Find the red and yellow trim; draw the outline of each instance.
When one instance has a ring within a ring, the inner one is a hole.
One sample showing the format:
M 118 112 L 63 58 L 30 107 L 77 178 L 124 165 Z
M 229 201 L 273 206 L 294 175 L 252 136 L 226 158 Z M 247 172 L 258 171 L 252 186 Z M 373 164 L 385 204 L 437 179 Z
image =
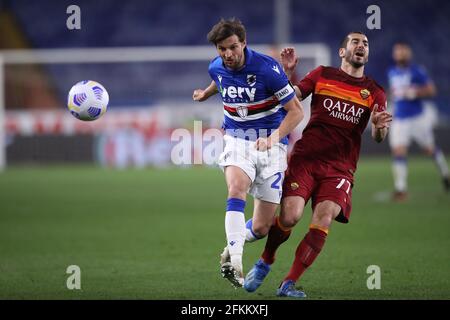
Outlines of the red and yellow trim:
M 315 224 L 310 224 L 309 228 L 312 229 L 316 229 L 321 231 L 328 235 L 329 229 L 325 227 L 320 226 Z
M 353 86 L 336 81 L 320 78 L 315 87 L 315 94 L 317 94 L 334 97 L 370 108 L 372 105 L 374 100 L 373 97 L 367 89 L 359 87 Z

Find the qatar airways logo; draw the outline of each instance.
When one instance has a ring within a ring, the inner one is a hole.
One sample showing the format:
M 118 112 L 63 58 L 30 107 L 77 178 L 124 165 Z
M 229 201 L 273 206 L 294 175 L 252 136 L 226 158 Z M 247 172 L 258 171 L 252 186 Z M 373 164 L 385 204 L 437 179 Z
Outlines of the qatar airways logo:
M 323 107 L 329 111 L 331 111 L 329 115 L 335 118 L 351 122 L 354 124 L 358 124 L 363 113 L 365 109 L 348 103 L 339 101 L 335 102 L 332 99 L 328 98 L 323 101 Z

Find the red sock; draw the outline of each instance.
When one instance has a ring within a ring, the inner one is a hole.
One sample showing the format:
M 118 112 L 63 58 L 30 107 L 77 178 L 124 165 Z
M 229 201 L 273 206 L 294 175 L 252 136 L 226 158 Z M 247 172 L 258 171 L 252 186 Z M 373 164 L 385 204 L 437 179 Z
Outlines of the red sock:
M 291 229 L 285 229 L 281 227 L 279 221 L 279 217 L 277 216 L 274 223 L 269 231 L 268 237 L 262 257 L 265 263 L 269 264 L 273 264 L 275 259 L 275 255 L 276 251 L 280 245 L 288 239 L 291 233 Z
M 304 272 L 313 262 L 319 254 L 325 242 L 328 233 L 328 229 L 319 226 L 311 225 L 309 231 L 301 242 L 297 248 L 295 255 L 295 259 L 293 264 L 288 274 L 283 281 L 292 280 L 296 282 Z

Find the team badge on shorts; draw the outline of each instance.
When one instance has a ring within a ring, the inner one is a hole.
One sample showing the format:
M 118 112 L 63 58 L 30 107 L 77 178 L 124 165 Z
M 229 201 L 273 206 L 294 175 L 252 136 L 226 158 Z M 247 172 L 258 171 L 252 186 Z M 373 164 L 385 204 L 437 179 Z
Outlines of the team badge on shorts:
M 244 106 L 240 106 L 236 108 L 236 111 L 240 117 L 244 119 L 245 118 L 247 117 L 248 113 L 248 108 Z
M 370 91 L 367 89 L 361 89 L 360 92 L 361 97 L 365 100 L 366 99 L 370 96 Z
M 292 182 L 290 186 L 292 190 L 295 190 L 299 188 L 299 184 L 295 182 Z
M 252 88 L 256 83 L 256 75 L 252 74 L 248 74 L 247 76 L 247 80 L 248 86 L 249 84 Z

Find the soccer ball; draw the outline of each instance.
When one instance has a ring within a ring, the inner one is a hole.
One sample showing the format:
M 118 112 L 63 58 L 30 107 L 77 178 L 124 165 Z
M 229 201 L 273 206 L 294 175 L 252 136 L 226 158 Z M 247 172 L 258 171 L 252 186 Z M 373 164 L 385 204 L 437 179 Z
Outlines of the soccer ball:
M 79 120 L 88 121 L 92 121 L 98 119 L 106 112 L 109 101 L 109 95 L 105 88 L 100 83 L 90 80 L 86 80 L 77 83 L 69 90 L 67 105 L 71 114 Z

